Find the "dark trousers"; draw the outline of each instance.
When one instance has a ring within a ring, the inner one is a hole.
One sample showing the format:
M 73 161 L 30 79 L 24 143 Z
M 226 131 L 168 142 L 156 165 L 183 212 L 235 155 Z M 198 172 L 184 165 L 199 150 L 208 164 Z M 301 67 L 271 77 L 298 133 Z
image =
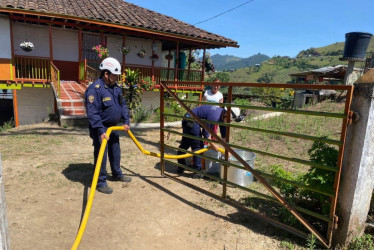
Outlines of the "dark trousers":
M 108 154 L 112 173 L 113 177 L 122 177 L 123 175 L 120 165 L 121 154 L 119 140 L 119 135 L 117 131 L 112 131 L 112 132 L 106 146 L 102 161 L 101 167 L 98 179 L 97 187 L 107 186 L 106 179 L 107 173 L 106 169 L 107 155 Z M 94 164 L 96 168 L 97 159 L 100 149 L 102 143 L 101 138 L 97 129 L 93 129 L 90 132 L 91 138 L 93 139 L 94 153 Z
M 182 139 L 181 143 L 179 147 L 179 148 L 187 150 L 188 148 L 189 150 L 190 146 L 193 152 L 203 148 L 204 147 L 203 143 L 204 142 L 199 140 L 188 138 L 183 136 Z M 198 169 L 196 170 L 201 170 L 201 158 L 196 156 L 193 156 L 193 168 Z M 186 165 L 186 161 L 183 157 L 183 159 L 178 159 L 178 163 L 184 165 Z M 178 150 L 178 155 L 183 154 L 185 154 L 185 152 L 179 151 Z M 184 128 L 182 132 L 188 134 L 188 130 L 187 132 Z

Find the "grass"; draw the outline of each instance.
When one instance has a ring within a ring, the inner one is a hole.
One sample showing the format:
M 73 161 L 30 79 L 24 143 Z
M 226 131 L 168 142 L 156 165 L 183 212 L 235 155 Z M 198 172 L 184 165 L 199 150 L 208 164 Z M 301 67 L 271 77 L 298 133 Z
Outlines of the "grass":
M 356 250 L 361 249 L 370 250 L 374 250 L 374 236 L 367 234 L 365 234 L 359 237 L 355 237 L 346 248 L 348 250 Z

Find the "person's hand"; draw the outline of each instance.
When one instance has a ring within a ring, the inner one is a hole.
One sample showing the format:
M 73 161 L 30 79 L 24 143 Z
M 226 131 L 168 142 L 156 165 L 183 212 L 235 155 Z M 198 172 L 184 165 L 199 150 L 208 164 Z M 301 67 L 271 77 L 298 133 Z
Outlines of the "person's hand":
M 121 125 L 124 127 L 124 131 L 129 131 L 130 130 L 130 126 L 126 124 Z
M 107 140 L 109 140 L 109 137 L 105 134 L 107 133 L 103 133 L 101 136 L 101 138 L 102 142 L 104 138 Z
M 212 143 L 210 143 L 213 150 L 216 150 L 214 151 L 218 152 L 218 146 L 216 144 Z

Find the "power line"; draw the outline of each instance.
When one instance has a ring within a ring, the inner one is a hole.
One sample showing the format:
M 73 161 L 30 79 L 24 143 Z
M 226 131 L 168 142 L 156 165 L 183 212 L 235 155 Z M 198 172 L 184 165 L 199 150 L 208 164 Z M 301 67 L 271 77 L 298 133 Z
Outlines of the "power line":
M 251 0 L 249 1 L 248 1 L 240 5 L 228 10 L 217 15 L 207 19 L 194 24 L 195 25 L 211 20 L 217 17 L 229 12 L 238 8 L 244 5 L 254 1 L 255 0 Z

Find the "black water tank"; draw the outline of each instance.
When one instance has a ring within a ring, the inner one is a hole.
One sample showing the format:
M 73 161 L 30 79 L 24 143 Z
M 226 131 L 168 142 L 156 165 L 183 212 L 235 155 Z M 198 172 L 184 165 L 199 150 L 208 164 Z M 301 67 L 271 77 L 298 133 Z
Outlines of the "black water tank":
M 345 38 L 346 38 L 345 42 L 344 53 L 342 60 L 360 61 L 364 61 L 366 57 L 366 51 L 369 43 L 372 36 L 373 35 L 369 33 L 357 32 L 351 32 L 345 34 Z

